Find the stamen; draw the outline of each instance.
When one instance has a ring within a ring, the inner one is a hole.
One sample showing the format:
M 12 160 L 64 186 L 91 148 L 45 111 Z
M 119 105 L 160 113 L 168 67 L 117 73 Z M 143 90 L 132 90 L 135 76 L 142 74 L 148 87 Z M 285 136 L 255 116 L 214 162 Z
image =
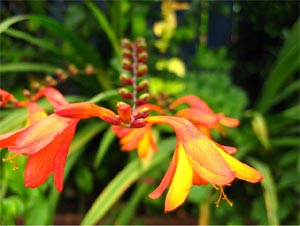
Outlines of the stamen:
M 17 153 L 13 153 L 12 155 L 6 158 L 2 158 L 3 163 L 4 162 L 9 161 L 14 163 L 13 170 L 15 170 L 19 168 L 17 164 L 17 158 L 19 154 Z
M 228 204 L 229 204 L 232 208 L 233 204 L 228 198 L 224 191 L 223 186 L 219 186 L 213 185 L 213 186 L 216 190 L 220 190 L 220 194 L 217 201 L 215 203 L 218 208 L 221 201 L 221 199 L 222 199 L 226 200 Z

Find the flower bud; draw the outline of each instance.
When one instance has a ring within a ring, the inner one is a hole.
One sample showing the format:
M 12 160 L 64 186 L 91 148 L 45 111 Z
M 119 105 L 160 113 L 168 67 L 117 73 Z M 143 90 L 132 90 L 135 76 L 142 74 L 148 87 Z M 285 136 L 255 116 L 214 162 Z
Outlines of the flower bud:
M 94 69 L 93 65 L 89 64 L 87 64 L 84 71 L 85 75 L 90 75 L 94 73 L 95 73 L 95 67 Z
M 131 122 L 132 112 L 131 106 L 129 104 L 122 102 L 118 102 L 117 105 L 117 109 L 119 117 L 121 120 L 123 122 L 127 124 Z
M 149 116 L 149 108 L 145 107 L 146 108 L 143 108 L 137 112 L 134 116 L 134 118 L 135 120 L 141 118 L 145 118 Z
M 119 77 L 120 82 L 124 85 L 132 85 L 133 83 L 133 82 L 132 78 L 127 75 L 128 74 L 122 73 L 121 73 Z
M 122 48 L 122 54 L 124 58 L 130 58 L 128 59 L 132 58 L 132 53 L 131 49 L 127 48 Z
M 146 42 L 144 38 L 137 38 L 135 41 L 135 45 L 139 53 L 140 52 L 143 50 L 145 50 L 147 45 L 146 46 Z
M 138 63 L 137 70 L 137 76 L 140 77 L 146 75 L 148 71 L 148 66 L 146 64 L 142 63 Z
M 149 84 L 148 80 L 142 80 L 138 85 L 136 89 L 138 93 L 139 92 L 142 92 L 147 90 L 148 88 L 148 82 Z
M 123 69 L 128 70 L 132 70 L 132 64 L 131 60 L 127 58 L 123 58 L 122 61 L 122 65 Z
M 140 96 L 136 102 L 136 105 L 139 106 L 147 103 L 150 98 L 150 95 L 147 93 L 145 93 L 141 95 Z
M 119 125 L 123 122 L 117 117 L 113 116 L 105 116 L 104 115 L 103 120 L 113 125 Z
M 121 39 L 121 47 L 124 48 L 131 48 L 131 41 L 129 39 L 125 38 Z
M 72 76 L 76 76 L 78 74 L 78 70 L 75 65 L 71 64 L 68 66 L 68 70 Z
M 49 86 L 56 86 L 57 84 L 57 80 L 55 80 L 52 76 L 48 75 L 45 77 L 45 81 L 48 87 Z
M 148 58 L 148 55 L 146 51 L 141 51 L 143 52 L 138 53 L 137 58 L 139 63 L 140 62 L 146 62 Z
M 129 100 L 133 98 L 133 94 L 127 89 L 125 88 L 119 88 L 118 91 L 120 96 L 125 99 Z
M 137 119 L 133 121 L 130 125 L 131 128 L 139 128 L 143 127 L 147 125 L 147 121 L 145 119 L 141 118 L 139 119 Z

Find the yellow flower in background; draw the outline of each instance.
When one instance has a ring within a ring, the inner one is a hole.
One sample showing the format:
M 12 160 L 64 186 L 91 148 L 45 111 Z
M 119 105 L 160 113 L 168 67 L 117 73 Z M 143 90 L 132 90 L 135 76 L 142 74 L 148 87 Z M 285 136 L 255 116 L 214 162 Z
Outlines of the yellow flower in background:
M 162 70 L 166 70 L 170 72 L 175 74 L 176 76 L 180 77 L 184 77 L 186 73 L 185 66 L 184 62 L 180 59 L 176 57 L 173 57 L 167 60 L 161 60 L 157 61 L 156 65 L 156 69 L 162 71 Z

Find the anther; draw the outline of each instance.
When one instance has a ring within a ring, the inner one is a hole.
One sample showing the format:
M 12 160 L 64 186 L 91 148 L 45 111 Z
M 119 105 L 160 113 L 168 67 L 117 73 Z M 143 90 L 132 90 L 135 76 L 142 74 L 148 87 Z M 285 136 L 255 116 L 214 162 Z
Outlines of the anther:
M 5 162 L 10 161 L 14 163 L 13 170 L 15 170 L 19 168 L 17 164 L 17 159 L 15 158 L 17 158 L 19 154 L 17 153 L 13 153 L 12 155 L 6 158 L 2 158 L 2 161 Z
M 224 191 L 223 186 L 219 186 L 219 187 L 215 185 L 213 185 L 214 188 L 221 191 L 220 192 L 220 193 L 218 198 L 216 202 L 215 203 L 218 208 L 221 201 L 221 199 L 227 200 L 226 201 L 232 208 L 233 204 L 228 198 Z

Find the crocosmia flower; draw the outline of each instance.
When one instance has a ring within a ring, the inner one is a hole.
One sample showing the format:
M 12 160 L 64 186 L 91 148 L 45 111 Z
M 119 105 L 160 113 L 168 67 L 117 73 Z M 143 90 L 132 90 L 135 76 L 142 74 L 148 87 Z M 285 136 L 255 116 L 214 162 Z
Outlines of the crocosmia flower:
M 58 191 L 62 191 L 63 187 L 63 179 L 64 169 L 69 147 L 74 135 L 78 119 L 66 118 L 53 114 L 46 116 L 46 113 L 35 103 L 33 102 L 28 104 L 29 114 L 26 127 L 16 131 L 0 135 L 0 147 L 5 148 L 14 153 L 11 157 L 3 160 L 10 160 L 14 157 L 19 154 L 30 157 L 29 158 L 26 164 L 25 175 L 25 185 L 29 187 L 36 187 L 44 183 L 52 172 L 54 175 L 54 183 Z M 46 96 L 56 109 L 62 104 L 67 104 L 67 102 L 61 94 L 55 88 L 48 88 L 40 92 L 38 95 Z
M 260 172 L 232 157 L 225 148 L 211 140 L 199 131 L 192 123 L 185 119 L 179 117 L 167 116 L 151 116 L 146 119 L 149 123 L 158 124 L 166 124 L 172 127 L 176 134 L 177 142 L 175 151 L 169 167 L 160 184 L 149 196 L 152 198 L 156 198 L 160 196 L 168 186 L 169 188 L 165 202 L 165 212 L 174 210 L 184 202 L 189 192 L 192 185 L 197 185 L 210 183 L 214 185 L 221 186 L 228 185 L 236 178 L 244 180 L 253 183 L 259 182 L 263 177 Z
M 221 125 L 228 127 L 235 127 L 239 125 L 239 120 L 233 118 L 227 117 L 222 113 L 216 113 L 209 107 L 205 101 L 196 96 L 191 95 L 187 95 L 180 98 L 176 100 L 171 104 L 171 108 L 175 108 L 181 104 L 185 104 L 189 105 L 189 108 L 185 108 L 180 110 L 176 113 L 176 116 L 182 117 L 187 119 L 192 122 L 195 126 L 208 136 L 210 136 L 210 128 L 214 128 L 222 132 L 223 132 Z

